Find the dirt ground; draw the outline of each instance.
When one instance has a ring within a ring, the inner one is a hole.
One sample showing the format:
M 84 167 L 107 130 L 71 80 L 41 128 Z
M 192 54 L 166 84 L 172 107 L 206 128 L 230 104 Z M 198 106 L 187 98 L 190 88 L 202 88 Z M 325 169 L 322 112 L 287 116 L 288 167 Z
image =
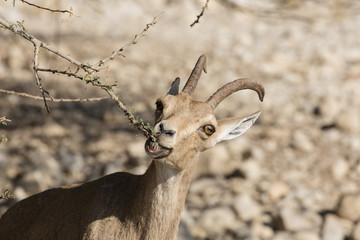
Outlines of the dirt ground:
M 206 1 L 142 1 L 90 1 L 36 1 L 37 4 L 57 9 L 73 9 L 74 16 L 44 11 L 16 1 L 0 1 L 0 18 L 13 22 L 22 21 L 27 31 L 43 41 L 85 63 L 92 63 L 106 57 L 129 42 L 157 16 L 158 20 L 137 43 L 124 51 L 125 57 L 118 56 L 101 77 L 118 84 L 117 93 L 125 103 L 147 122 L 152 122 L 156 98 L 164 95 L 175 77 L 180 77 L 183 85 L 198 57 L 205 52 L 207 56 L 207 74 L 203 74 L 194 95 L 196 99 L 205 100 L 223 84 L 241 77 L 248 77 L 262 82 L 266 90 L 264 102 L 260 103 L 255 93 L 249 91 L 233 94 L 218 107 L 216 114 L 219 118 L 248 115 L 260 109 L 263 114 L 248 132 L 238 139 L 223 143 L 202 154 L 189 191 L 179 230 L 179 239 L 277 239 L 317 240 L 360 239 L 360 26 L 360 1 L 342 0 L 319 1 L 279 0 L 211 0 L 199 23 L 193 27 L 189 26 L 201 11 Z M 49 103 L 51 113 L 47 113 L 42 101 L 0 93 L 0 117 L 5 116 L 12 121 L 7 126 L 0 126 L 0 136 L 5 136 L 9 141 L 0 144 L 0 192 L 9 189 L 15 194 L 16 200 L 0 200 L 0 215 L 15 202 L 33 194 L 56 186 L 88 181 L 116 171 L 143 173 L 150 162 L 143 149 L 145 139 L 139 130 L 131 128 L 125 116 L 111 99 L 93 102 L 67 103 Z M 3 29 L 0 33 L 0 89 L 39 95 L 32 69 L 34 51 L 31 43 Z M 108 96 L 103 91 L 77 79 L 49 74 L 42 74 L 43 86 L 56 98 L 84 98 Z M 42 50 L 40 54 L 40 66 L 66 70 L 68 63 Z

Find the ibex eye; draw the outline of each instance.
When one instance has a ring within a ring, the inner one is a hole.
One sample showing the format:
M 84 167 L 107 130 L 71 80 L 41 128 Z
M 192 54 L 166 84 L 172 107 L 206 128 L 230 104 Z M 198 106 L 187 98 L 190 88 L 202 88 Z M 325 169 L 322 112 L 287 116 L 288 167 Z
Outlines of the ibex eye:
M 210 136 L 215 132 L 215 128 L 211 125 L 207 125 L 203 127 L 204 132 L 209 136 Z
M 157 101 L 156 104 L 156 110 L 161 111 L 163 110 L 163 105 L 161 101 Z

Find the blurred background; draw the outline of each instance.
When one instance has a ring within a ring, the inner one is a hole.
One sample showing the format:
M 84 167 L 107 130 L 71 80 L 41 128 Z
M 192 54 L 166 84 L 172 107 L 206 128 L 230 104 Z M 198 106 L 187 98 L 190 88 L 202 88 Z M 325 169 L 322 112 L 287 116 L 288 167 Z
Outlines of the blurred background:
M 260 109 L 263 114 L 247 133 L 235 140 L 219 144 L 214 148 L 203 153 L 195 171 L 180 224 L 179 240 L 211 239 L 270 239 L 327 240 L 360 239 L 360 6 L 360 1 L 348 0 L 210 0 L 199 24 L 190 27 L 205 4 L 206 0 L 186 1 L 168 0 L 48 1 L 40 0 L 33 3 L 55 9 L 72 9 L 74 16 L 44 11 L 17 1 L 0 1 L 0 17 L 14 23 L 24 21 L 23 25 L 30 34 L 84 63 L 93 63 L 109 55 L 132 40 L 155 17 L 163 14 L 138 42 L 112 61 L 102 77 L 109 83 L 117 82 L 119 97 L 144 120 L 152 123 L 155 100 L 166 92 L 175 77 L 181 77 L 183 85 L 199 56 L 206 53 L 208 74 L 203 74 L 194 95 L 197 100 L 205 100 L 223 84 L 241 77 L 248 77 L 262 82 L 266 90 L 264 102 L 259 102 L 255 92 L 249 91 L 233 94 L 220 105 L 216 112 L 218 118 L 249 115 Z M 0 135 L 9 140 L 0 144 L 0 192 L 8 189 L 17 197 L 13 200 L 0 200 L 0 215 L 15 202 L 35 193 L 57 186 L 92 180 L 115 171 L 127 171 L 138 174 L 143 173 L 150 162 L 143 149 L 145 140 L 142 133 L 130 127 L 127 119 L 111 99 L 94 102 L 72 103 L 48 103 L 52 112 L 48 114 L 41 101 L 0 93 L 0 115 L 12 120 L 7 126 L 0 126 Z M 0 89 L 40 95 L 33 76 L 33 45 L 8 31 L 0 30 Z M 43 86 L 55 98 L 81 98 L 106 96 L 104 92 L 76 79 L 50 74 L 42 74 Z M 65 70 L 69 65 L 57 56 L 40 51 L 40 67 Z

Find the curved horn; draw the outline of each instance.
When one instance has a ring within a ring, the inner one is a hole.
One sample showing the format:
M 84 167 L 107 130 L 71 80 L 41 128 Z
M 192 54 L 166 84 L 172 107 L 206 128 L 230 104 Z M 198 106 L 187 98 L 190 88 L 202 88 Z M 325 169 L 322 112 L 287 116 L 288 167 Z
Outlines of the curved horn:
M 233 93 L 240 90 L 246 89 L 250 89 L 256 91 L 259 97 L 260 101 L 264 101 L 263 100 L 265 93 L 264 87 L 259 83 L 246 78 L 242 78 L 226 84 L 215 92 L 206 102 L 214 109 L 215 109 L 220 102 Z
M 191 95 L 192 94 L 196 87 L 202 71 L 207 72 L 206 69 L 206 55 L 204 54 L 200 56 L 194 68 L 191 73 L 191 74 L 184 87 L 182 91 L 183 92 L 188 93 L 186 94 Z

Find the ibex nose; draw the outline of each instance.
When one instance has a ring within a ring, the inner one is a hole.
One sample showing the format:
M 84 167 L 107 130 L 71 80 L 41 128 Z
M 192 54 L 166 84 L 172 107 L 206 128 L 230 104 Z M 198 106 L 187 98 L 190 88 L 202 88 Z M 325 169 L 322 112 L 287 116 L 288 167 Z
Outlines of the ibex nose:
M 163 122 L 160 122 L 158 126 L 159 128 L 155 135 L 155 136 L 159 136 L 164 133 L 165 134 L 171 137 L 172 135 L 173 137 L 176 133 L 176 130 L 167 129 L 167 127 L 165 127 Z

